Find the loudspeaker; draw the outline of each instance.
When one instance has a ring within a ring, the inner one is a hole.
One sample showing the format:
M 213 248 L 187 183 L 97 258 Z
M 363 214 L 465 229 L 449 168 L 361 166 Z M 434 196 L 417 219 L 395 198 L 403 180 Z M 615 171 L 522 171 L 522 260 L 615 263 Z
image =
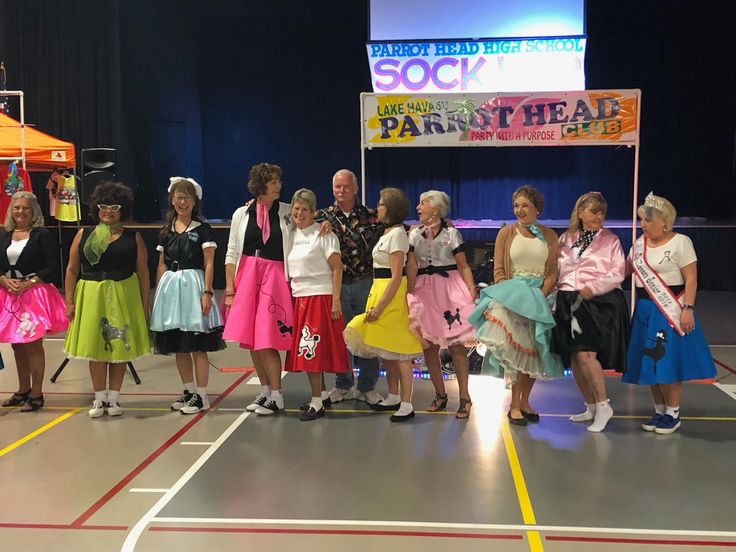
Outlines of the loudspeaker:
M 100 182 L 114 180 L 116 172 L 116 150 L 112 148 L 90 148 L 81 150 L 81 168 L 82 174 L 80 196 L 83 204 L 89 204 L 93 190 Z
M 466 241 L 465 248 L 466 258 L 473 274 L 476 285 L 480 283 L 493 284 L 494 249 L 495 243 L 491 241 L 471 241 Z

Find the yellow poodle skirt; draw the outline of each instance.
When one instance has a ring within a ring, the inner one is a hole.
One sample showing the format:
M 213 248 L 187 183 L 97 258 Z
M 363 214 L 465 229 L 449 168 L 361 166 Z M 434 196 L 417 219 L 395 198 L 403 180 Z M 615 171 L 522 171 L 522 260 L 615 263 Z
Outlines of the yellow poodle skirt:
M 355 355 L 364 358 L 381 358 L 389 360 L 409 360 L 422 354 L 422 345 L 409 328 L 410 323 L 408 307 L 406 299 L 407 291 L 407 281 L 403 276 L 399 288 L 390 302 L 377 320 L 370 322 L 365 322 L 365 312 L 355 316 L 348 324 L 343 333 L 347 348 Z M 376 305 L 390 282 L 390 278 L 378 278 L 374 280 L 366 302 L 366 312 Z

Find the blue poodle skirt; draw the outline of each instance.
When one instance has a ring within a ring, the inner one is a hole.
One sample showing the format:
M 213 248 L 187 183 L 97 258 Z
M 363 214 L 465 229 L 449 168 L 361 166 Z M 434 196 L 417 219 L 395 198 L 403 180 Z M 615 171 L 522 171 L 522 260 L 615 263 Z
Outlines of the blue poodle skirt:
M 516 276 L 483 289 L 477 305 L 467 320 L 476 327 L 476 336 L 479 342 L 487 346 L 487 351 L 483 361 L 482 374 L 503 377 L 515 382 L 520 371 L 534 378 L 550 379 L 563 377 L 564 371 L 560 357 L 550 351 L 551 334 L 555 324 L 548 301 L 540 289 L 542 278 L 533 276 Z
M 647 385 L 676 383 L 682 381 L 713 378 L 717 373 L 711 353 L 696 315 L 694 330 L 689 334 L 681 336 L 673 329 L 652 300 L 640 298 L 637 301 L 632 322 L 630 339 L 627 358 L 627 370 L 622 377 L 623 382 Z
M 199 269 L 185 269 L 176 271 L 165 271 L 156 289 L 149 328 L 153 331 L 154 349 L 157 354 L 163 354 L 218 351 L 226 347 L 222 339 L 223 321 L 213 296 L 211 309 L 207 316 L 203 316 L 201 301 L 204 291 L 204 272 Z

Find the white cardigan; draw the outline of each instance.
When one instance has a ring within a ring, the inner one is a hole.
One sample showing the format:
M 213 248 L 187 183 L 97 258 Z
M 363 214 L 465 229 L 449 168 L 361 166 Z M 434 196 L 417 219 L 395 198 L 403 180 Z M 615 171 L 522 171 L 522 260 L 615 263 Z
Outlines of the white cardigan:
M 244 206 L 237 209 L 234 213 L 232 218 L 227 249 L 225 260 L 225 264 L 232 264 L 236 265 L 236 270 L 243 253 L 245 233 L 249 218 L 248 207 Z M 293 224 L 291 218 L 291 205 L 283 202 L 279 202 L 279 220 L 282 237 L 282 246 L 283 250 L 285 279 L 288 281 L 289 277 L 287 260 L 293 228 Z

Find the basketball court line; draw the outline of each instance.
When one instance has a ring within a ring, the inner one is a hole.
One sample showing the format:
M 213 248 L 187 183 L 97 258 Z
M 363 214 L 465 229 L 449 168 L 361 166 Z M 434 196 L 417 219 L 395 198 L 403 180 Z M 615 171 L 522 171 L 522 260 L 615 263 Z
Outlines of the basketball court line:
M 37 429 L 0 450 L 0 458 L 12 451 L 60 423 L 82 410 L 82 408 L 71 408 L 65 413 Z

